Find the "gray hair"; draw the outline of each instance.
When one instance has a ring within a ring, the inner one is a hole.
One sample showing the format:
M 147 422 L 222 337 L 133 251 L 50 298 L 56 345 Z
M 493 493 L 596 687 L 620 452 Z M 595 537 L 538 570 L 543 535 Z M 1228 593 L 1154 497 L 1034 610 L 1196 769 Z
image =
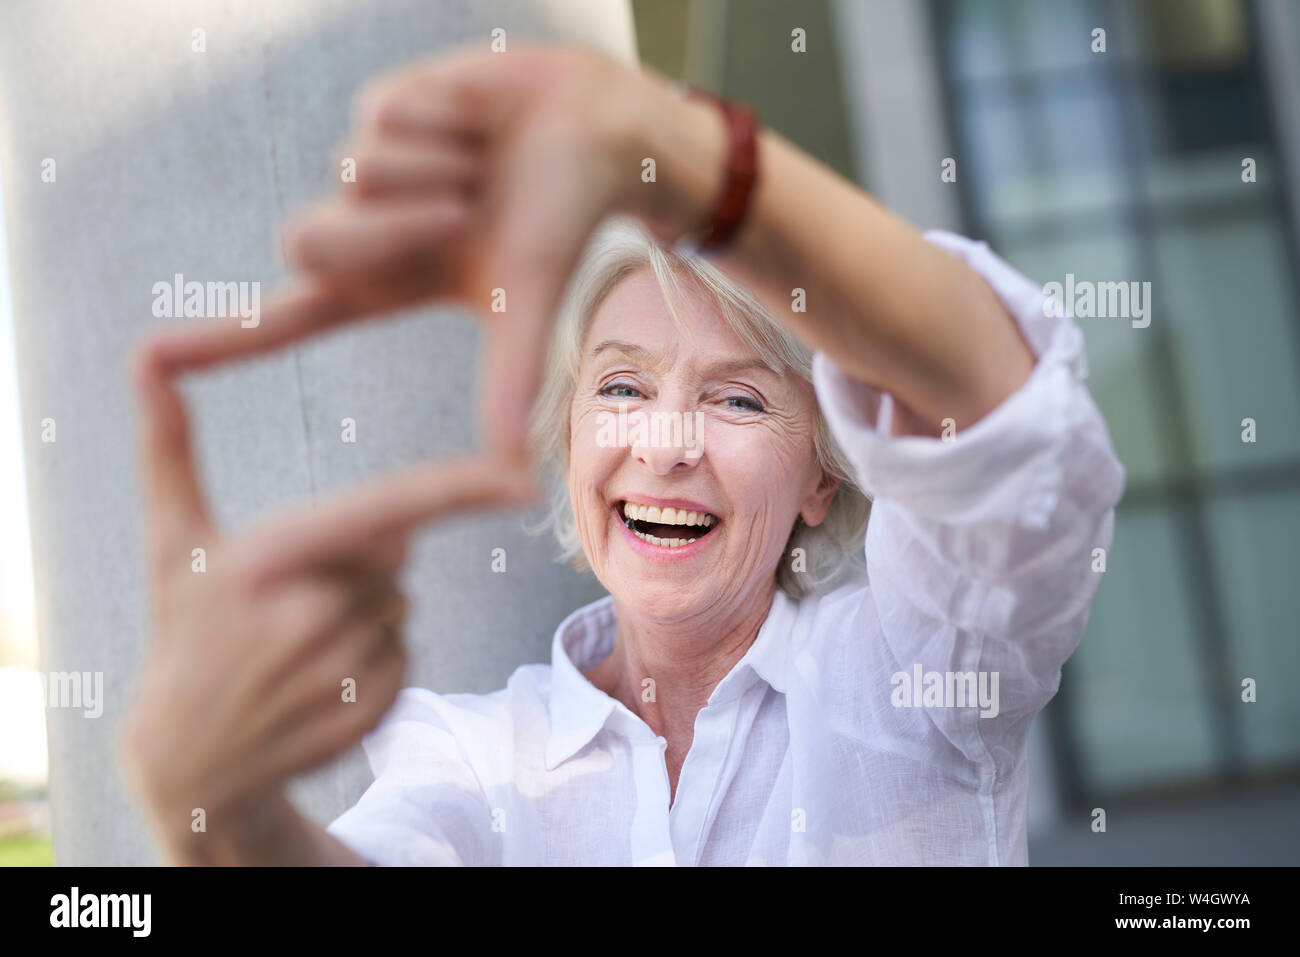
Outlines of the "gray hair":
M 544 382 L 529 423 L 529 440 L 535 453 L 561 481 L 552 488 L 548 515 L 530 533 L 552 528 L 562 550 L 557 559 L 580 572 L 590 570 L 581 542 L 567 484 L 571 404 L 578 381 L 583 340 L 602 301 L 617 284 L 633 272 L 648 266 L 656 277 L 674 323 L 689 337 L 689 329 L 677 310 L 684 279 L 712 298 L 730 329 L 776 372 L 792 372 L 811 383 L 812 352 L 788 331 L 754 297 L 702 256 L 661 246 L 635 220 L 611 216 L 592 234 L 556 317 Z M 820 408 L 814 404 L 814 448 L 819 465 L 841 482 L 822 523 L 810 528 L 797 516 L 777 570 L 777 585 L 793 600 L 826 591 L 853 576 L 865 575 L 864 540 L 871 503 L 856 484 L 848 461 L 832 435 Z M 795 549 L 802 549 L 803 568 L 796 570 Z

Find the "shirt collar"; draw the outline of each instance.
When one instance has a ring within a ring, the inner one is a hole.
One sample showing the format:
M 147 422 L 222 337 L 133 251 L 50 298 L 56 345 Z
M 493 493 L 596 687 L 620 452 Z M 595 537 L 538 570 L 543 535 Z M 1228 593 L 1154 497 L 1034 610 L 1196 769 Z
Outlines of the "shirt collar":
M 545 761 L 547 770 L 553 769 L 585 746 L 603 726 L 618 702 L 592 685 L 583 673 L 612 652 L 617 630 L 617 620 L 612 596 L 607 596 L 573 611 L 557 628 L 552 645 L 551 683 L 548 707 L 550 720 L 550 731 L 546 747 Z
M 759 678 L 783 695 L 787 688 L 786 671 L 795 604 L 779 587 L 774 590 L 772 602 L 767 615 L 754 641 L 744 655 L 714 689 L 709 698 L 709 705 L 724 703 L 742 694 Z
M 617 618 L 612 596 L 608 595 L 574 611 L 557 627 L 552 644 L 551 686 L 548 706 L 550 727 L 545 756 L 546 770 L 552 770 L 587 745 L 605 725 L 611 713 L 623 705 L 591 684 L 584 673 L 612 652 L 617 632 Z M 759 678 L 781 693 L 786 691 L 787 654 L 796 603 L 777 587 L 767 616 L 750 648 L 710 694 L 709 705 L 725 703 L 742 694 Z

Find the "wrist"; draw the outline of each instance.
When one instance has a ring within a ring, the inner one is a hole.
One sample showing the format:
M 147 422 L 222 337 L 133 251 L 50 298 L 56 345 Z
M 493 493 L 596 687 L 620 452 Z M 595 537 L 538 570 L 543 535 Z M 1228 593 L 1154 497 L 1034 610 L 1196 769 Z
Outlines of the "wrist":
M 162 807 L 154 809 L 153 817 L 156 833 L 168 863 L 180 866 L 249 865 L 277 862 L 281 859 L 281 849 L 294 843 L 302 820 L 298 811 L 284 793 L 278 791 L 252 805 L 208 814 L 206 808 L 201 827 L 192 807 Z
M 248 862 L 248 854 L 284 827 L 291 806 L 281 792 L 251 801 L 235 797 L 221 788 L 183 782 L 158 752 L 148 733 L 142 731 L 133 714 L 124 720 L 117 743 L 120 770 L 128 790 L 132 792 L 145 816 L 157 848 L 168 864 L 187 866 Z
M 647 94 L 629 127 L 627 147 L 635 174 L 621 211 L 640 220 L 658 241 L 670 244 L 706 226 L 725 184 L 729 139 L 727 125 L 716 105 L 686 94 L 661 76 L 646 74 Z

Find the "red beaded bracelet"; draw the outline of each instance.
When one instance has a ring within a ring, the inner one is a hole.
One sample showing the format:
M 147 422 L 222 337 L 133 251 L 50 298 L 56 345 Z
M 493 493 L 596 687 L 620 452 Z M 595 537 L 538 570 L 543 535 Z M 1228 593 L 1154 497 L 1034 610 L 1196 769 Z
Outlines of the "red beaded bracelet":
M 687 84 L 683 89 L 690 95 L 710 101 L 722 111 L 727 128 L 729 144 L 724 183 L 708 224 L 694 245 L 697 252 L 716 251 L 726 246 L 734 238 L 748 211 L 758 178 L 757 120 L 755 112 L 748 106 L 732 101 L 706 90 Z

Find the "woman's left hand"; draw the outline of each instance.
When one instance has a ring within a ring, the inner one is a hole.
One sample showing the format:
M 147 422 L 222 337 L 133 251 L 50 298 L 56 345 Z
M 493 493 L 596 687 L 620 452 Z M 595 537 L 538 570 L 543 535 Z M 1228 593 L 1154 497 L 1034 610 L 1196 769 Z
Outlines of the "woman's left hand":
M 288 261 L 306 273 L 306 281 L 265 308 L 256 329 L 228 323 L 164 334 L 155 344 L 156 354 L 175 371 L 259 353 L 351 320 L 430 301 L 458 302 L 471 307 L 485 325 L 486 343 L 478 406 L 487 451 L 514 463 L 526 459 L 526 420 L 540 386 L 551 320 L 591 231 L 608 213 L 630 208 L 641 181 L 641 148 L 635 145 L 651 109 L 672 107 L 667 85 L 595 53 L 573 48 L 512 47 L 509 53 L 464 50 L 390 74 L 370 84 L 357 101 L 353 139 L 342 152 L 340 169 L 356 171 L 338 195 L 293 220 L 285 234 Z

